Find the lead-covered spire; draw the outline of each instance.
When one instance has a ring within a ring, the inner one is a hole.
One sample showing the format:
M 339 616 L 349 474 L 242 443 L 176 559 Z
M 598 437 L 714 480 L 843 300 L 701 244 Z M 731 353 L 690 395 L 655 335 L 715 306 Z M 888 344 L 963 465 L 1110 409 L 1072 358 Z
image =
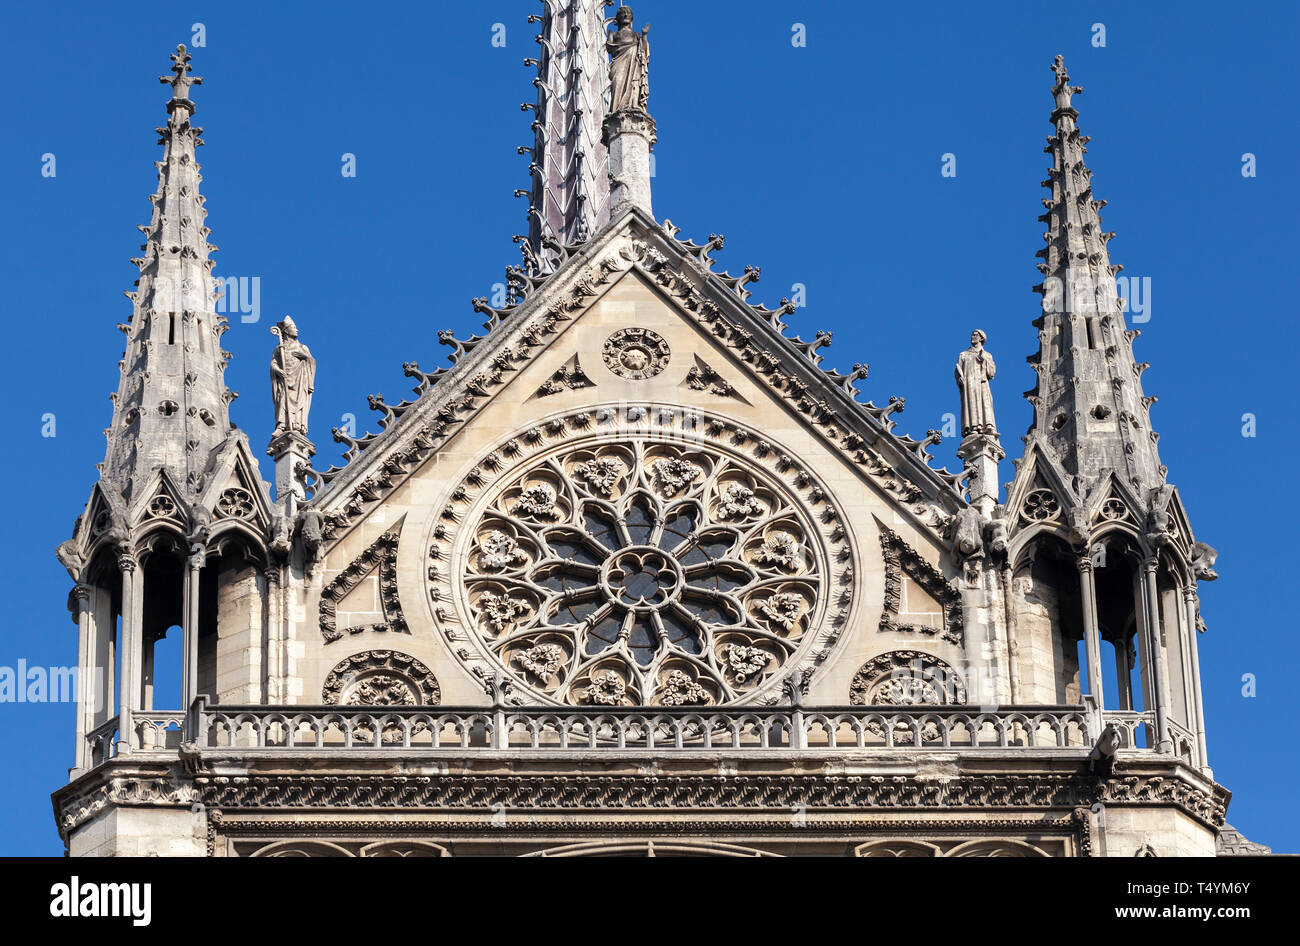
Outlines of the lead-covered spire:
M 1131 342 L 1140 333 L 1126 328 L 1115 279 L 1122 266 L 1112 264 L 1106 246 L 1114 234 L 1103 231 L 1099 211 L 1107 203 L 1094 197 L 1090 172 L 1083 162 L 1089 138 L 1079 132 L 1072 98 L 1084 90 L 1072 85 L 1061 55 L 1053 61 L 1055 106 L 1050 118 L 1056 129 L 1043 150 L 1053 158 L 1044 186 L 1051 189 L 1051 197 L 1042 201 L 1046 213 L 1038 218 L 1048 226 L 1038 266 L 1045 278 L 1034 290 L 1042 295 L 1042 315 L 1034 323 L 1039 329 L 1040 351 L 1028 359 L 1038 374 L 1036 387 L 1025 395 L 1034 406 L 1034 421 L 1025 442 L 1039 447 L 1057 461 L 1082 498 L 1111 470 L 1140 496 L 1163 485 L 1166 471 L 1160 462 L 1148 411 L 1155 398 L 1144 396 L 1140 377 L 1146 365 L 1135 362 Z
M 543 257 L 548 241 L 564 245 L 585 241 L 609 220 L 609 158 L 600 133 L 608 99 L 609 77 L 605 45 L 606 34 L 602 0 L 544 0 L 544 13 L 529 20 L 541 23 L 539 58 L 525 61 L 538 69 L 536 105 L 525 103 L 521 108 L 534 111 L 534 147 L 519 150 L 530 155 L 531 189 L 526 192 L 530 198 L 526 256 Z
M 167 124 L 156 129 L 165 151 L 157 164 L 158 178 L 150 224 L 139 227 L 146 237 L 141 256 L 132 260 L 140 269 L 135 291 L 125 293 L 134 302 L 130 322 L 119 325 L 127 339 L 104 462 L 100 467 L 101 479 L 112 483 L 129 503 L 158 469 L 165 469 L 177 485 L 191 495 L 197 492 L 212 450 L 225 440 L 230 430 L 228 404 L 235 396 L 225 387 L 224 371 L 229 355 L 219 344 L 228 323 L 216 310 L 210 243 L 195 148 L 202 144 L 201 129 L 190 122 L 196 109 L 189 90 L 203 81 L 192 72 L 186 46 L 180 45 L 172 56 L 172 74 L 159 79 L 171 87 Z

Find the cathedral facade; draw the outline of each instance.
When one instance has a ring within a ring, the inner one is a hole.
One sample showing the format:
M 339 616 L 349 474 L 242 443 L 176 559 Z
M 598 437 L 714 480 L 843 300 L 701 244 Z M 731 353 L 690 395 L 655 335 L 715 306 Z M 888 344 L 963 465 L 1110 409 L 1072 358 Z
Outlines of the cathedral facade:
M 597 0 L 545 0 L 541 23 L 528 233 L 503 306 L 476 299 L 487 333 L 464 340 L 443 332 L 449 367 L 404 366 L 415 396 L 394 405 L 372 396 L 379 430 L 356 438 L 336 429 L 345 465 L 316 470 L 309 412 L 316 362 L 291 319 L 278 324 L 272 378 L 274 484 L 263 481 L 254 447 L 232 422 L 199 170 L 190 54 L 176 49 L 152 217 L 147 225 L 105 462 L 61 559 L 70 573 L 82 677 L 108 680 L 78 703 L 75 768 L 52 798 L 59 830 L 71 855 L 380 856 L 643 854 L 934 856 L 1204 856 L 1253 848 L 1224 823 L 1229 795 L 1209 768 L 1197 652 L 1200 583 L 1215 579 L 1213 549 L 1196 538 L 1158 446 L 1109 256 L 1064 62 L 1053 62 L 1039 312 L 1033 421 L 1003 500 L 998 483 L 1005 455 L 989 384 L 997 369 L 979 329 L 956 361 L 962 470 L 934 469 L 929 446 L 896 430 L 899 398 L 880 405 L 858 399 L 865 365 L 846 375 L 820 366 L 828 332 L 806 341 L 785 331 L 793 306 L 751 302 L 752 268 L 735 276 L 714 267 L 721 236 L 691 241 L 652 209 L 649 39 L 623 7 L 609 25 Z M 170 631 L 183 641 L 180 706 L 154 701 L 154 646 Z

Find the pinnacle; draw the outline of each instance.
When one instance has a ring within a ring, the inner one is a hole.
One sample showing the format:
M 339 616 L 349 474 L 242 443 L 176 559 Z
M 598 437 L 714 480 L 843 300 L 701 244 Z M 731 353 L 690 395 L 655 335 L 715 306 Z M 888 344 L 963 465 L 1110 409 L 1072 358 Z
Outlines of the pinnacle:
M 1078 131 L 1072 97 L 1084 91 L 1072 83 L 1062 55 L 1052 61 L 1054 107 L 1050 116 L 1056 132 L 1046 138 L 1045 150 L 1053 159 L 1043 184 L 1052 194 L 1041 202 L 1046 212 L 1037 218 L 1047 226 L 1036 267 L 1044 278 L 1033 290 L 1041 295 L 1041 315 L 1033 322 L 1039 330 L 1039 350 L 1027 359 L 1037 374 L 1034 388 L 1025 394 L 1035 411 L 1029 435 L 1064 468 L 1086 485 L 1107 470 L 1124 470 L 1128 479 L 1154 486 L 1164 482 L 1152 438 L 1139 436 L 1119 418 L 1144 416 L 1146 405 L 1140 382 L 1141 371 L 1132 353 L 1132 338 L 1124 324 L 1115 278 L 1124 266 L 1110 261 L 1107 245 L 1116 233 L 1102 230 L 1100 212 L 1107 202 L 1094 196 L 1092 174 L 1083 160 L 1089 138 Z M 1066 419 L 1086 414 L 1098 419 L 1117 418 L 1111 424 L 1067 425 Z
M 195 107 L 189 96 L 191 87 L 203 81 L 192 73 L 191 58 L 183 44 L 171 56 L 171 74 L 158 80 L 171 87 L 167 124 L 158 130 L 163 159 L 153 162 L 158 183 L 150 196 L 151 219 L 137 228 L 146 238 L 140 253 L 130 261 L 140 270 L 133 289 L 124 293 L 133 306 L 130 318 L 120 326 L 127 338 L 102 477 L 117 484 L 125 494 L 146 484 L 154 469 L 167 469 L 178 481 L 189 482 L 203 470 L 212 451 L 225 439 L 230 428 L 228 403 L 232 399 L 223 381 L 228 354 L 218 345 L 223 319 L 216 311 L 211 253 L 200 186 L 202 179 L 195 156 L 201 130 L 189 122 Z

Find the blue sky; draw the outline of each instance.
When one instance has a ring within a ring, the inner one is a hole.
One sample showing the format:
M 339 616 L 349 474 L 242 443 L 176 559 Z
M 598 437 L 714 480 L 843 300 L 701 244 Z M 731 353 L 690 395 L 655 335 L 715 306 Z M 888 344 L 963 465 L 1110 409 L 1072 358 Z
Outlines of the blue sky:
M 907 397 L 900 429 L 921 436 L 958 407 L 952 363 L 977 325 L 1001 367 L 994 387 L 1000 428 L 1012 456 L 1031 418 L 1020 393 L 1032 385 L 1036 270 L 1053 54 L 1065 54 L 1081 118 L 1114 261 L 1151 282 L 1150 317 L 1137 344 L 1164 460 L 1201 538 L 1219 549 L 1219 582 L 1201 587 L 1208 631 L 1200 641 L 1210 756 L 1217 778 L 1235 793 L 1228 818 L 1251 839 L 1300 851 L 1290 791 L 1299 767 L 1281 741 L 1298 722 L 1292 688 L 1300 660 L 1290 593 L 1298 515 L 1284 471 L 1296 468 L 1296 305 L 1286 275 L 1298 234 L 1293 49 L 1300 17 L 1294 4 L 972 3 L 889 4 L 658 0 L 635 5 L 638 19 L 653 24 L 650 109 L 659 123 L 654 208 L 696 239 L 725 232 L 722 268 L 763 267 L 754 298 L 772 305 L 803 283 L 808 305 L 790 319 L 794 333 L 834 332 L 826 367 L 871 364 L 865 398 Z M 0 666 L 74 664 L 76 633 L 63 605 L 71 583 L 54 556 L 92 486 L 115 387 L 135 255 L 153 191 L 169 53 L 204 23 L 206 45 L 194 50 L 203 176 L 220 275 L 260 278 L 260 321 L 231 323 L 229 384 L 243 394 L 231 410 L 257 448 L 272 428 L 267 375 L 273 321 L 292 313 L 319 363 L 313 422 L 322 468 L 340 452 L 324 433 L 348 412 L 373 429 L 364 396 L 382 391 L 391 402 L 408 392 L 401 363 L 442 364 L 439 328 L 466 335 L 480 327 L 468 299 L 488 293 L 519 256 L 510 236 L 524 229 L 526 162 L 514 149 L 532 141 L 520 102 L 532 101 L 533 1 L 462 4 L 6 4 L 0 46 L 5 136 L 0 152 L 0 254 L 9 291 L 0 393 L 8 407 L 10 460 L 1 467 L 9 536 L 0 549 L 0 599 L 12 605 L 0 628 Z M 65 779 L 74 748 L 70 705 L 0 704 L 0 853 L 60 853 L 47 795 Z M 357 155 L 357 177 L 341 176 L 341 154 Z M 943 154 L 956 155 L 956 177 L 940 175 Z M 791 45 L 793 24 L 805 24 L 807 47 Z M 1242 177 L 1244 153 L 1255 154 L 1257 176 Z M 40 174 L 45 153 L 56 155 L 56 177 Z M 506 47 L 492 46 L 494 23 L 505 24 Z M 1255 415 L 1256 437 L 1242 436 L 1244 414 Z M 1094 23 L 1105 24 L 1105 47 L 1093 46 Z M 42 436 L 44 414 L 55 415 L 55 437 Z M 951 440 L 935 450 L 954 469 Z

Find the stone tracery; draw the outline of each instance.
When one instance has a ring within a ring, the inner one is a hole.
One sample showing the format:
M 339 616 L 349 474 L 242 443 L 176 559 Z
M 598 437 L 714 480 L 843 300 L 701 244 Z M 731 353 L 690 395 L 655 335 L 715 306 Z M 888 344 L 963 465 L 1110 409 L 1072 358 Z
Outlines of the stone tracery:
M 521 465 L 488 490 L 487 499 L 468 520 L 459 590 L 476 643 L 517 682 L 560 702 L 595 705 L 713 705 L 741 699 L 771 680 L 804 651 L 823 601 L 828 569 L 816 526 L 799 500 L 772 476 L 715 447 L 639 435 L 591 445 L 570 445 Z

